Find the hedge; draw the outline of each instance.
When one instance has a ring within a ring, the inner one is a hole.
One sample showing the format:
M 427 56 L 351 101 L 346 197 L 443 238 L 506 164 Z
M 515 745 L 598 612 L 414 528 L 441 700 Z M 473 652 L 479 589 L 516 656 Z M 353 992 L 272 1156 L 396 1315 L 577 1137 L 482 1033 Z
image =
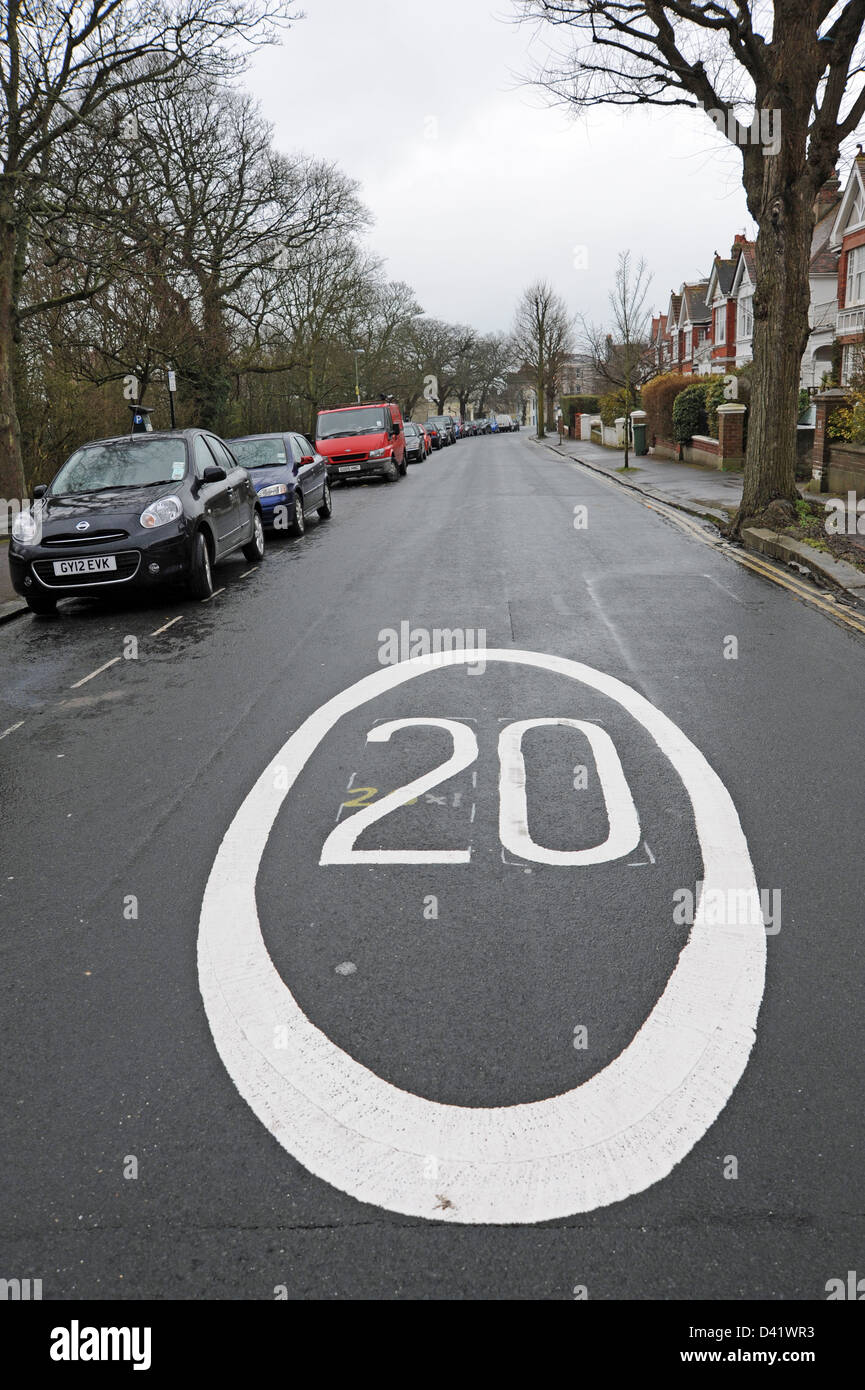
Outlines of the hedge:
M 674 437 L 672 415 L 673 403 L 677 395 L 692 382 L 693 378 L 674 372 L 658 376 L 645 383 L 642 388 L 642 404 L 647 413 L 647 437 L 651 444 L 653 438 L 670 440 Z
M 624 387 L 617 391 L 600 397 L 599 406 L 599 412 L 605 426 L 612 427 L 617 419 L 625 416 L 627 412 L 627 393 Z M 630 411 L 640 406 L 639 395 L 632 390 L 630 401 Z
M 699 382 L 693 382 L 678 394 L 673 403 L 672 418 L 674 437 L 679 443 L 688 443 L 695 434 L 704 434 L 707 428 L 706 413 L 706 394 L 711 382 L 707 378 Z

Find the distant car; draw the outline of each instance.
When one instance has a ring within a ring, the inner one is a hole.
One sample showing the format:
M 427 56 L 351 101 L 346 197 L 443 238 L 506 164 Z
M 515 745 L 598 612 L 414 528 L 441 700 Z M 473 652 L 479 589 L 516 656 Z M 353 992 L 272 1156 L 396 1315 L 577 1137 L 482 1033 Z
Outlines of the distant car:
M 488 434 L 491 432 L 491 428 L 489 419 L 485 417 L 479 417 L 475 422 L 477 434 Z
M 438 425 L 428 419 L 424 424 L 424 428 L 430 439 L 431 450 L 439 450 L 443 448 L 445 443 L 444 436 Z
M 422 462 L 425 458 L 427 453 L 424 432 L 418 424 L 409 421 L 404 424 L 405 440 L 405 457 L 407 462 Z
M 264 524 L 296 536 L 304 535 L 307 515 L 315 508 L 323 521 L 332 515 L 331 489 L 324 456 L 317 452 L 307 436 L 288 432 L 245 436 L 229 441 L 232 451 L 242 466 L 249 471 L 261 506 Z
M 249 475 L 222 440 L 202 429 L 150 432 L 88 442 L 75 451 L 49 484 L 35 487 L 30 511 L 19 513 L 12 525 L 8 559 L 13 586 L 37 616 L 52 615 L 60 598 L 83 596 L 104 597 L 123 589 L 150 589 L 166 583 L 184 583 L 195 598 L 208 598 L 214 591 L 213 562 L 240 550 L 251 563 L 261 562 L 266 548 L 262 509 Z
M 432 443 L 429 431 L 425 423 L 421 423 L 419 427 L 424 437 L 426 456 L 428 457 L 432 450 Z
M 453 444 L 456 438 L 454 430 L 454 423 L 452 418 L 448 415 L 430 417 L 427 423 L 431 423 L 435 425 L 442 437 L 443 444 L 447 446 Z
M 500 432 L 511 432 L 513 428 L 513 422 L 509 414 L 504 414 L 497 417 L 497 430 Z
M 512 426 L 513 430 L 517 432 L 520 431 L 521 425 L 519 419 L 513 419 Z

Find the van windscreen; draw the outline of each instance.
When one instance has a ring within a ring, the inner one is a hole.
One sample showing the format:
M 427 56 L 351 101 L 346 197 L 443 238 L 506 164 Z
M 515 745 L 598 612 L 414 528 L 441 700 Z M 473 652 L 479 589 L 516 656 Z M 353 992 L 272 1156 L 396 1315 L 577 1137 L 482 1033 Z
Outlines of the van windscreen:
M 357 409 L 347 409 L 325 413 L 319 417 L 317 423 L 316 436 L 318 440 L 384 432 L 388 426 L 385 420 L 385 411 L 383 407 L 362 407 Z

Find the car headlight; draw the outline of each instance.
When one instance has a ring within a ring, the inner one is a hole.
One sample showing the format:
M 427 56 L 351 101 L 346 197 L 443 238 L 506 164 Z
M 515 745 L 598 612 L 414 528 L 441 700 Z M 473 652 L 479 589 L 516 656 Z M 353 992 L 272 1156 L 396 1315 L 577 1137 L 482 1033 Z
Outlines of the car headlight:
M 32 544 L 38 542 L 41 528 L 39 520 L 33 516 L 31 512 L 27 511 L 18 513 L 13 520 L 11 528 L 11 538 L 23 544 Z
M 179 519 L 183 513 L 183 505 L 179 497 L 171 495 L 159 499 L 150 505 L 141 515 L 139 519 L 141 526 L 147 529 L 153 529 Z
M 379 448 L 370 452 L 369 457 L 371 459 L 389 456 L 391 452 L 391 448 Z
M 287 495 L 287 486 L 278 484 L 264 487 L 257 490 L 258 497 L 275 497 Z

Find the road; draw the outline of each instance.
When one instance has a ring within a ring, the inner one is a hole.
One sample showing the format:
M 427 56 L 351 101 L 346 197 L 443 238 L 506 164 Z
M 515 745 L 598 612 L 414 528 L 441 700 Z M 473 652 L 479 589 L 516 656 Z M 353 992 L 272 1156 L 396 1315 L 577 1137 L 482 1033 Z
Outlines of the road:
M 863 953 L 861 715 L 865 641 L 600 478 L 522 436 L 463 440 L 390 485 L 335 490 L 333 520 L 271 543 L 262 566 L 225 563 L 213 601 L 65 607 L 55 623 L 22 618 L 0 630 L 4 1073 L 1 1274 L 43 1279 L 43 1298 L 357 1298 L 824 1299 L 826 1281 L 861 1265 Z M 713 864 L 735 876 L 746 861 L 770 909 L 769 927 L 725 923 L 687 948 L 689 926 L 673 908 Z M 397 672 L 388 630 L 464 630 L 491 658 Z M 423 777 L 410 804 L 356 814 Z M 308 718 L 368 676 L 372 680 L 307 725 Z M 678 962 L 681 989 L 657 1005 Z

